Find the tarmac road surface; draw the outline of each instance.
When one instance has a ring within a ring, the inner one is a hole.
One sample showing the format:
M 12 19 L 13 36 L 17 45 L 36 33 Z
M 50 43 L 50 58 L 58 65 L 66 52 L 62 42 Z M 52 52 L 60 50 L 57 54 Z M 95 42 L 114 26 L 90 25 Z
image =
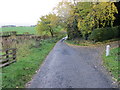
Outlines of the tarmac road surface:
M 99 54 L 99 50 L 95 48 L 85 47 L 68 46 L 68 45 L 61 41 L 59 41 L 55 46 L 53 49 L 46 58 L 40 69 L 37 74 L 33 77 L 33 79 L 28 87 L 29 88 L 109 88 L 113 87 L 112 82 L 112 81 L 110 78 L 105 72 L 100 69 L 102 69 L 100 64 L 101 62 L 100 56 Z

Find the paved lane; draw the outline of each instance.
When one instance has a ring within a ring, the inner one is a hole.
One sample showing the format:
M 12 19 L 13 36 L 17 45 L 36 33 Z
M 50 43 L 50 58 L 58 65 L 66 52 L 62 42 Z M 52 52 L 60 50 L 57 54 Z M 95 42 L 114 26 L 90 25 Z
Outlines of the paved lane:
M 38 72 L 33 79 L 30 84 L 29 88 L 111 88 L 112 86 L 111 81 L 105 73 L 101 72 L 100 63 L 99 51 L 98 50 L 94 48 L 82 47 L 74 47 L 66 45 L 64 42 L 59 41 L 55 46 L 48 56 L 47 57 L 45 61 Z

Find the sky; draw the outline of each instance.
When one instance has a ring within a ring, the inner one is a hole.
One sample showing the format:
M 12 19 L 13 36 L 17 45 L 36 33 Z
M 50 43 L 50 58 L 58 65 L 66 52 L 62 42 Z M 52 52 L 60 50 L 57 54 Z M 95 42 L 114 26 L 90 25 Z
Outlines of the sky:
M 14 25 L 21 26 L 19 25 L 23 26 L 22 25 L 28 26 L 26 25 L 33 25 L 37 24 L 37 22 L 42 15 L 45 15 L 53 11 L 51 10 L 57 5 L 59 1 L 62 1 L 60 0 L 0 0 L 0 26 L 5 25 Z

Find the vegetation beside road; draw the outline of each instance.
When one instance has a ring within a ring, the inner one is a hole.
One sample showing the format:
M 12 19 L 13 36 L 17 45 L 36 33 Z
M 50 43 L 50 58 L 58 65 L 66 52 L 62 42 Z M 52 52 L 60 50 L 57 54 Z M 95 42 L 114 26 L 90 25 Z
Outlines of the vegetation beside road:
M 105 55 L 105 53 L 104 51 L 103 58 L 103 62 L 105 66 L 115 79 L 116 81 L 120 82 L 120 71 L 119 73 L 120 65 L 119 64 L 120 60 L 119 62 L 120 51 L 120 47 L 116 48 L 114 48 L 110 50 L 110 55 L 108 56 Z
M 36 73 L 35 71 L 39 69 L 39 67 L 42 63 L 45 58 L 48 54 L 55 44 L 57 40 L 58 39 L 53 38 L 53 39 L 44 40 L 41 42 L 41 46 L 36 48 L 37 47 L 32 47 L 31 49 L 31 43 L 27 42 L 25 45 L 25 43 L 19 47 L 19 49 L 18 54 L 22 49 L 22 53 L 20 55 L 19 53 L 19 58 L 17 58 L 17 62 L 12 64 L 13 65 L 8 66 L 3 68 L 2 73 L 3 80 L 2 84 L 2 88 L 21 88 L 25 87 L 25 84 L 29 81 L 31 80 L 32 76 Z
M 104 40 L 106 41 L 98 42 L 93 42 L 89 40 L 82 40 L 84 39 L 80 40 L 77 39 L 73 40 L 66 40 L 65 42 L 69 44 L 81 46 L 98 46 L 110 43 L 114 42 L 119 40 L 119 38 L 115 38 L 117 39 Z

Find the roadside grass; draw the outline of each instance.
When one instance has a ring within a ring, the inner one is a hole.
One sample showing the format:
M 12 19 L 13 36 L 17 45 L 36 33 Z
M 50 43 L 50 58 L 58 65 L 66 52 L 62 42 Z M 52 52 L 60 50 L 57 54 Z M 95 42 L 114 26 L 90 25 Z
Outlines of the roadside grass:
M 64 41 L 70 44 L 82 46 L 88 46 L 88 41 L 82 40 L 81 41 L 75 40 L 66 40 L 68 41 Z
M 72 40 L 67 40 L 65 41 L 66 43 L 80 46 L 93 46 L 102 45 L 112 42 L 120 40 L 117 38 L 115 39 L 106 40 L 102 42 L 95 42 L 87 40 L 81 40 L 83 39 L 79 40 L 78 39 Z
M 17 60 L 18 61 L 10 65 L 3 68 L 2 71 L 2 88 L 24 88 L 26 83 L 32 79 L 32 77 L 36 72 L 36 70 L 38 70 L 43 61 L 54 46 L 56 42 L 56 39 L 47 39 L 49 40 L 45 40 L 41 41 L 41 46 L 37 48 L 33 47 L 31 48 L 30 46 L 29 48 L 27 47 L 26 46 L 26 50 L 24 45 L 19 48 L 22 50 L 23 50 L 25 51 L 20 53 L 22 53 Z M 29 49 L 28 52 L 27 54 L 26 52 L 27 50 L 28 48 Z
M 120 47 L 116 48 L 114 48 L 110 50 L 110 55 L 108 56 L 105 55 L 105 51 L 102 57 L 103 59 L 103 63 L 108 70 L 112 75 L 114 78 L 114 80 L 120 82 L 120 69 L 119 71 L 120 67 L 120 64 L 119 66 L 120 60 L 119 61 L 120 51 Z
M 0 28 L 0 32 L 15 31 L 18 33 L 16 34 L 22 34 L 26 32 L 29 32 L 29 34 L 36 34 L 35 27 L 3 27 L 5 28 Z

